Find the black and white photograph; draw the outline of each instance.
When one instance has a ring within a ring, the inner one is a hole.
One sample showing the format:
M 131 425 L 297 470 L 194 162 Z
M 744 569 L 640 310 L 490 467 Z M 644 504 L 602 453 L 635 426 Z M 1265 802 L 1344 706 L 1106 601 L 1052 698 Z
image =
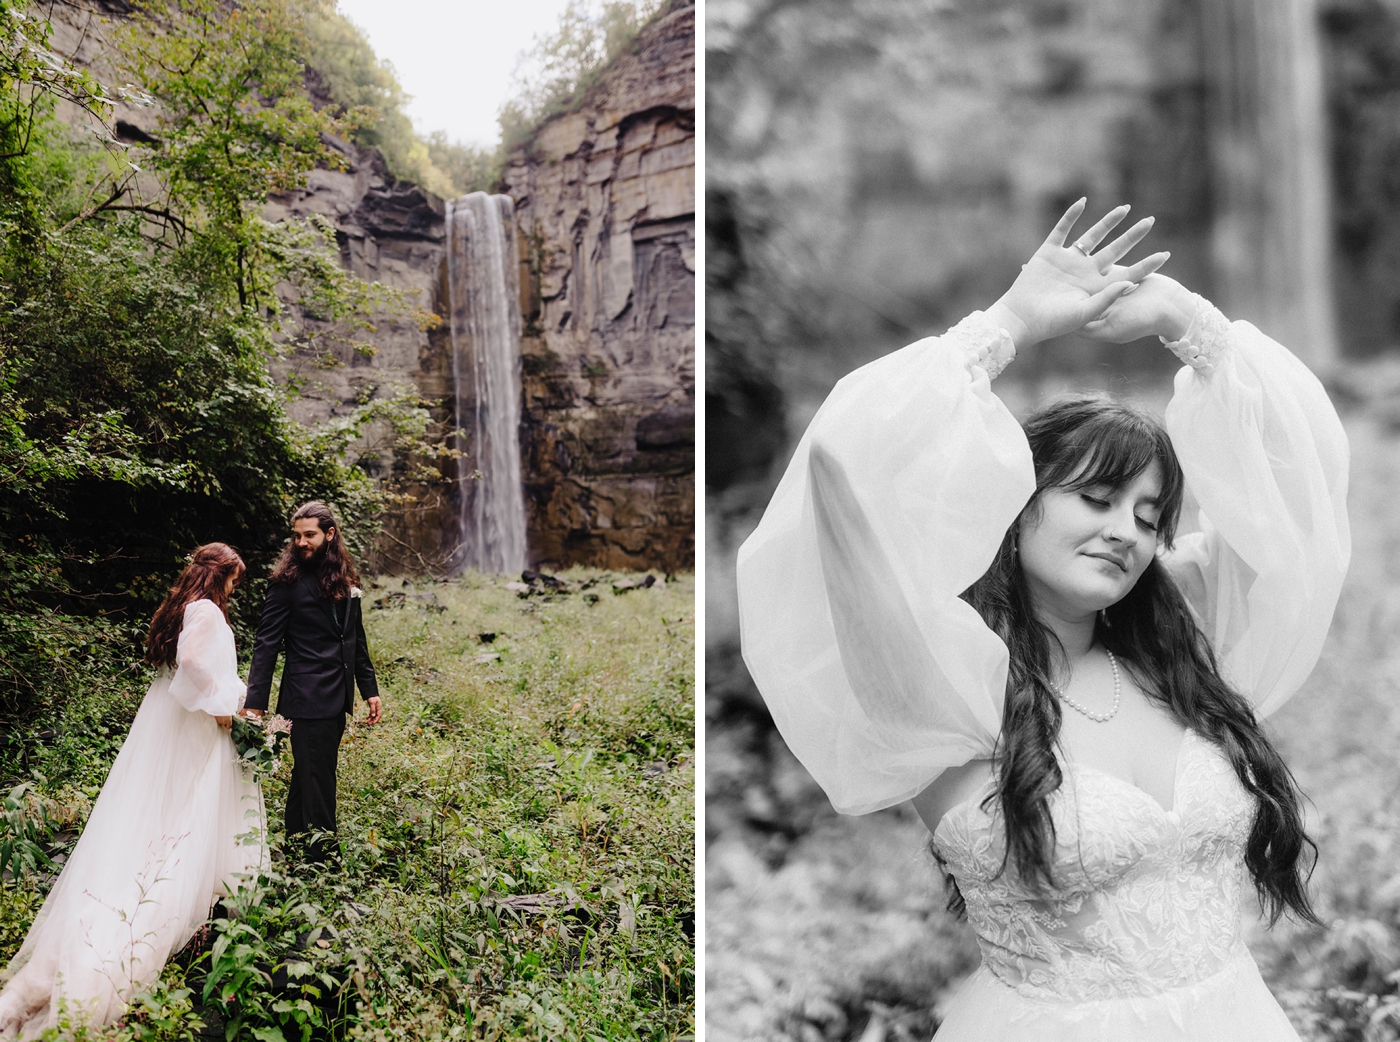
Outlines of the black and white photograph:
M 965 2 L 712 0 L 705 15 L 705 1038 L 734 1040 L 1327 1041 L 1400 1039 L 1400 863 L 1396 712 L 1400 448 L 1400 9 L 1385 0 L 1024 0 Z

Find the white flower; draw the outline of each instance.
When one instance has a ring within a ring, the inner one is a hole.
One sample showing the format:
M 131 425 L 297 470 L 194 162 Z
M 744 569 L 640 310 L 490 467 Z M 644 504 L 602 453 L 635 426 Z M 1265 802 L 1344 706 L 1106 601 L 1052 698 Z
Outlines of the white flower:
M 350 589 L 350 596 L 353 598 L 362 598 L 362 589 L 353 585 Z

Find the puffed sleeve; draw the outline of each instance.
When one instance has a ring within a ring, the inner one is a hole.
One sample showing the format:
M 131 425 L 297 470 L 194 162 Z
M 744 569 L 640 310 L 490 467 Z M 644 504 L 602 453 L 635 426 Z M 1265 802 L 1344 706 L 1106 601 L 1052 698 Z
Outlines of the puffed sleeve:
M 1230 322 L 1205 300 L 1197 297 L 1197 314 L 1186 337 L 1171 346 L 1188 364 L 1177 375 L 1165 422 L 1185 473 L 1188 490 L 1199 505 L 1199 531 L 1180 538 L 1163 559 L 1187 597 L 1216 653 L 1225 679 L 1250 700 L 1262 716 L 1271 713 L 1295 693 L 1317 663 L 1350 559 L 1351 544 L 1346 507 L 1349 455 L 1344 429 L 1320 382 L 1295 356 L 1246 321 Z
M 217 716 L 228 716 L 236 713 L 246 688 L 238 676 L 233 634 L 219 608 L 211 600 L 201 599 L 187 603 L 177 645 L 176 668 L 169 691 L 184 708 Z
M 743 656 L 782 736 L 841 812 L 856 814 L 887 807 L 916 795 L 945 769 L 991 754 L 999 730 L 1009 655 L 1003 643 L 959 595 L 990 567 L 1006 531 L 1035 490 L 1030 450 L 1018 423 L 991 390 L 988 373 L 998 371 L 1011 350 L 1010 338 L 976 312 L 944 336 L 918 342 L 851 373 L 832 390 L 802 439 L 757 529 L 740 549 L 737 568 Z

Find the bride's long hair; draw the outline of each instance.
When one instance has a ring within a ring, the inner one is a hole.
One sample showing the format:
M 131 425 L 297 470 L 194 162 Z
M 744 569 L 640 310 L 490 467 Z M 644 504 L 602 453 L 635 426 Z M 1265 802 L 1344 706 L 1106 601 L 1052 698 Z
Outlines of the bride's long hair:
M 1162 474 L 1158 530 L 1162 546 L 1172 548 L 1185 480 L 1167 433 L 1153 417 L 1106 395 L 1086 394 L 1063 398 L 1037 413 L 1023 425 L 1035 462 L 1036 492 L 1004 540 L 990 569 L 963 595 L 1010 650 L 1010 664 L 996 758 L 996 787 L 986 804 L 997 803 L 1007 832 L 1002 871 L 1009 865 L 1028 886 L 1052 886 L 1055 833 L 1049 799 L 1064 781 L 1056 754 L 1063 714 L 1050 682 L 1059 640 L 1036 616 L 1015 547 L 1021 524 L 1038 516 L 1040 494 L 1047 488 L 1123 487 L 1156 462 Z M 1164 706 L 1178 722 L 1213 742 L 1225 755 L 1257 807 L 1244 859 L 1272 923 L 1290 909 L 1301 921 L 1318 923 L 1305 887 L 1316 859 L 1316 846 L 1304 831 L 1300 792 L 1287 766 L 1264 734 L 1249 702 L 1222 679 L 1212 648 L 1200 630 L 1183 595 L 1156 556 L 1128 594 L 1099 614 L 1094 639 L 1116 655 L 1144 693 Z
M 185 605 L 202 597 L 213 601 L 228 618 L 225 590 L 228 578 L 233 575 L 236 584 L 246 572 L 246 567 L 237 552 L 224 543 L 215 542 L 197 547 L 187 559 L 187 564 L 153 617 L 148 637 L 145 661 L 154 666 L 175 667 L 179 633 L 183 623 Z

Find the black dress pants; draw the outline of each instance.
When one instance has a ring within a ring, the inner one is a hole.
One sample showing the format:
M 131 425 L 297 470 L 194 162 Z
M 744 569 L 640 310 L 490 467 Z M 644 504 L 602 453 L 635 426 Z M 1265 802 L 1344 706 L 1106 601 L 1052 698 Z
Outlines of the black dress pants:
M 334 833 L 336 829 L 336 777 L 339 745 L 346 725 L 346 715 L 340 714 L 327 719 L 293 719 L 290 737 L 293 764 L 287 799 L 285 825 L 288 838 L 314 829 Z M 333 840 L 325 843 L 318 839 L 307 845 L 306 860 L 321 862 L 336 848 Z

